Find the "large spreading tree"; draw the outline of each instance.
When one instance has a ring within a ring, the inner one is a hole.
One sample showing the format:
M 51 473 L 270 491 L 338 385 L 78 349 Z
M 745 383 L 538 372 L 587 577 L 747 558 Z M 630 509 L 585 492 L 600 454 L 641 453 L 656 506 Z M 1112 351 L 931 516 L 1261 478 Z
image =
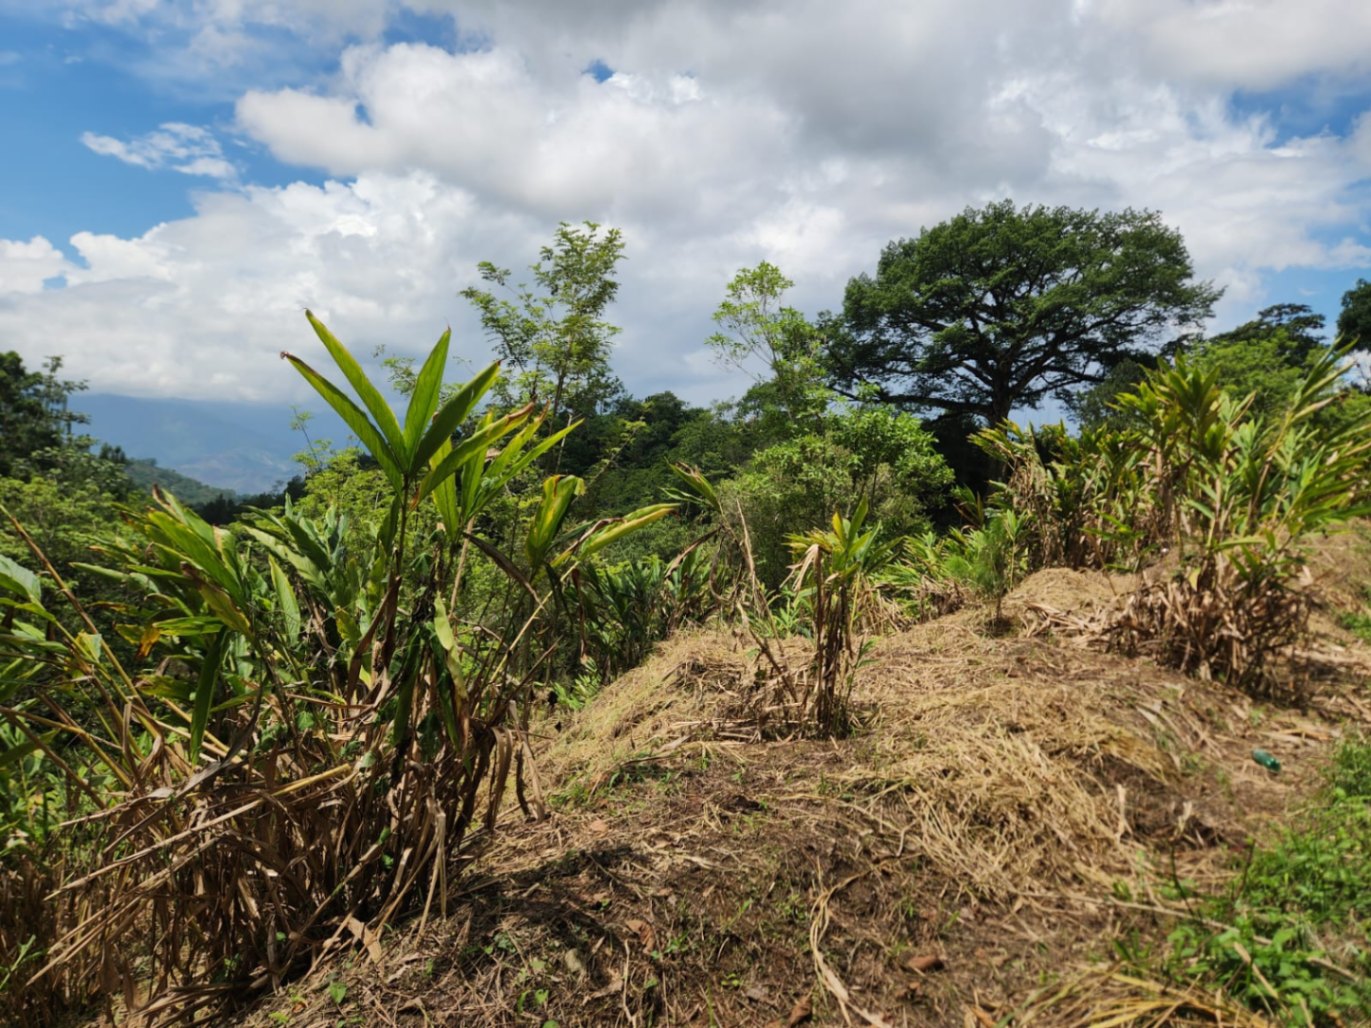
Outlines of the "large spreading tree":
M 1001 421 L 1015 408 L 1033 408 L 1048 396 L 1065 397 L 1076 387 L 1101 381 L 1117 363 L 1146 355 L 1208 317 L 1221 291 L 1194 279 L 1193 266 L 1179 232 L 1166 226 L 1156 212 L 1127 210 L 1115 213 L 1036 206 L 1018 208 L 1008 200 L 973 209 L 884 248 L 874 277 L 864 274 L 848 282 L 841 321 L 831 326 L 825 357 L 837 388 L 848 395 L 865 395 L 947 419 Z

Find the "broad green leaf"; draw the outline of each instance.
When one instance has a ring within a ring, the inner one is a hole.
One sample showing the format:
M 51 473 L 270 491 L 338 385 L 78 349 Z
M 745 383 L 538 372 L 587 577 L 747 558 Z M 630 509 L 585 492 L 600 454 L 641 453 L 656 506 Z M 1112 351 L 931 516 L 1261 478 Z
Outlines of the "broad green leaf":
M 273 557 L 268 557 L 269 568 L 277 600 L 277 606 L 282 615 L 286 634 L 291 641 L 299 635 L 301 621 L 299 605 L 293 588 L 287 576 Z
M 420 441 L 415 454 L 416 462 L 428 462 L 442 442 L 449 441 L 458 428 L 470 417 L 477 404 L 497 378 L 500 366 L 496 361 L 476 375 L 443 404 L 434 417 Z
M 310 311 L 306 310 L 306 315 L 315 332 L 370 413 L 374 422 L 388 443 L 392 452 L 401 462 L 409 456 L 404 437 L 393 411 L 350 352 Z
M 437 640 L 443 652 L 444 663 L 453 682 L 455 699 L 458 704 L 464 703 L 466 698 L 465 676 L 460 661 L 460 652 L 444 601 L 439 596 L 435 601 L 435 614 L 433 623 Z
M 0 600 L 0 605 L 18 612 L 31 615 L 51 624 L 59 624 L 57 618 L 46 610 L 41 604 L 29 602 L 22 602 L 6 600 Z
M 482 458 L 494 443 L 526 421 L 533 411 L 531 404 L 484 426 L 452 448 L 451 452 L 434 466 L 421 482 L 416 498 L 416 502 L 426 497 L 441 482 L 450 477 L 470 458 L 479 453 Z
M 26 598 L 33 603 L 41 603 L 41 585 L 37 575 L 7 557 L 0 555 L 0 589 L 4 589 Z
M 455 481 L 450 476 L 436 486 L 432 494 L 441 519 L 450 539 L 456 540 L 462 530 Z M 430 462 L 435 467 L 452 451 L 451 442 L 445 439 L 440 446 L 432 455 Z
M 440 407 L 419 441 L 414 456 L 416 469 L 429 462 L 444 442 L 450 442 L 453 435 L 471 415 L 477 404 L 497 378 L 500 366 L 497 362 L 490 365 L 464 385 Z
M 252 632 L 250 624 L 246 616 L 234 603 L 231 597 L 214 583 L 207 581 L 195 574 L 192 569 L 188 569 L 198 591 L 213 613 L 228 627 L 245 636 L 250 636 Z
M 426 360 L 415 380 L 415 386 L 407 409 L 404 429 L 406 462 L 411 475 L 427 464 L 427 457 L 418 458 L 419 444 L 438 406 L 444 372 L 446 367 L 451 333 L 449 328 L 442 335 Z
M 670 462 L 668 466 L 682 481 L 690 491 L 692 499 L 703 502 L 709 509 L 717 513 L 722 513 L 722 507 L 715 490 L 699 469 L 681 462 Z
M 553 545 L 572 500 L 584 491 L 584 481 L 574 476 L 551 476 L 543 482 L 543 501 L 530 520 L 526 543 L 526 553 L 530 566 L 536 574 Z
M 654 522 L 679 509 L 679 505 L 672 503 L 650 505 L 633 512 L 585 536 L 569 549 L 560 554 L 553 562 L 554 566 L 559 566 L 574 556 L 580 559 L 587 558 L 617 540 Z
M 219 668 L 224 653 L 227 633 L 219 632 L 208 642 L 195 693 L 189 741 L 189 758 L 192 763 L 198 759 L 209 717 L 214 704 Z
M 440 598 L 435 605 L 435 616 L 433 624 L 435 629 L 434 656 L 447 669 L 452 689 L 443 689 L 441 676 L 437 677 L 435 685 L 435 700 L 450 743 L 455 747 L 461 747 L 462 741 L 459 718 L 461 707 L 465 704 L 467 696 L 465 680 L 460 663 L 459 652 L 444 605 Z
M 92 664 L 100 664 L 104 653 L 104 644 L 101 635 L 88 632 L 81 632 L 75 638 L 75 647 L 82 656 Z
M 403 478 L 399 462 L 401 458 L 356 404 L 335 386 L 312 369 L 307 363 L 295 356 L 287 353 L 285 357 L 330 405 L 368 450 L 395 489 L 403 489 Z

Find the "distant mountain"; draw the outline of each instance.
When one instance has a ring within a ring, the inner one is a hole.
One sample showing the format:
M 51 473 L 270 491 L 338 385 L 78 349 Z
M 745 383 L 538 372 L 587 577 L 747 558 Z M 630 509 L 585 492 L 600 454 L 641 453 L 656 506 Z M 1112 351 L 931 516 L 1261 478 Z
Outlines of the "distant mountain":
M 150 492 L 155 485 L 171 493 L 182 503 L 192 506 L 199 506 L 221 497 L 231 500 L 236 499 L 236 493 L 232 490 L 211 486 L 169 468 L 161 467 L 153 459 L 136 459 L 129 462 L 125 469 L 129 478 L 143 490 Z
M 87 431 L 95 438 L 121 447 L 131 458 L 154 458 L 160 467 L 182 473 L 215 489 L 248 494 L 261 493 L 287 481 L 300 470 L 291 457 L 305 447 L 301 433 L 291 430 L 292 410 L 282 405 L 133 397 L 110 394 L 80 394 L 71 405 L 91 417 Z M 347 430 L 332 414 L 318 414 L 319 426 L 311 434 L 327 436 L 341 446 L 347 439 Z

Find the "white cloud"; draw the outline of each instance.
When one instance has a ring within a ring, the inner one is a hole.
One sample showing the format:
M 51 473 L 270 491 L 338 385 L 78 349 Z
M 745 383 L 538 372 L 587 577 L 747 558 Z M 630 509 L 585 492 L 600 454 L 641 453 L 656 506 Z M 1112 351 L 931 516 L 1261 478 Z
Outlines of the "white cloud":
M 36 236 L 26 242 L 0 239 L 0 304 L 8 297 L 27 296 L 43 292 L 46 281 L 59 277 L 70 267 L 62 254 L 45 237 Z
M 463 275 L 488 251 L 490 224 L 476 225 L 470 197 L 419 172 L 402 177 L 364 176 L 350 184 L 304 185 L 202 195 L 194 217 L 162 224 L 133 240 L 82 232 L 71 240 L 84 266 L 62 263 L 44 240 L 25 245 L 32 269 L 12 279 L 8 249 L 0 249 L 0 282 L 8 288 L 0 301 L 0 338 L 18 340 L 25 355 L 51 350 L 51 339 L 62 339 L 70 369 L 98 389 L 127 393 L 253 399 L 300 395 L 298 377 L 277 359 L 280 350 L 321 353 L 300 313 L 308 306 L 333 323 L 363 356 L 378 342 L 413 351 L 432 343 L 445 322 L 465 312 L 455 294 Z M 37 292 L 41 278 L 64 271 L 67 287 Z
M 1135 46 L 1160 73 L 1229 88 L 1272 89 L 1308 75 L 1365 76 L 1371 69 L 1371 6 L 1360 0 L 1159 0 L 1094 0 L 1083 5 L 1099 24 Z
M 237 169 L 225 157 L 218 141 L 211 132 L 203 127 L 168 121 L 155 130 L 139 137 L 126 141 L 88 131 L 81 136 L 82 144 L 97 154 L 113 157 L 125 163 L 151 170 L 167 169 L 194 176 L 203 176 L 223 180 L 236 179 Z
M 107 390 L 269 398 L 296 388 L 274 354 L 307 343 L 298 309 L 316 304 L 362 352 L 379 341 L 416 351 L 449 320 L 470 350 L 481 349 L 479 330 L 456 291 L 473 280 L 478 259 L 524 268 L 560 219 L 590 218 L 623 227 L 629 249 L 616 319 L 625 326 L 615 366 L 637 392 L 672 387 L 697 400 L 729 390 L 698 350 L 725 284 L 739 267 L 770 258 L 797 281 L 796 304 L 811 311 L 839 305 L 846 279 L 873 266 L 882 244 L 991 198 L 1102 208 L 1154 207 L 1183 232 L 1202 275 L 1230 288 L 1220 315 L 1236 321 L 1264 301 L 1264 277 L 1282 268 L 1367 268 L 1365 179 L 1371 166 L 1371 114 L 1350 134 L 1282 138 L 1272 118 L 1234 112 L 1231 93 L 1321 78 L 1371 90 L 1371 6 L 1322 0 L 1302 5 L 1171 0 L 939 0 L 901 5 L 861 0 L 838 6 L 818 0 L 624 0 L 596 5 L 409 0 L 410 9 L 455 15 L 457 27 L 488 42 L 467 51 L 375 40 L 391 3 L 121 0 L 73 5 L 90 17 L 177 33 L 183 49 L 166 58 L 213 74 L 248 51 L 260 27 L 315 33 L 339 57 L 336 72 L 304 89 L 264 83 L 237 97 L 236 130 L 286 164 L 321 170 L 336 180 L 270 189 L 249 185 L 198 196 L 195 215 L 127 239 L 81 232 L 70 241 L 82 264 L 67 263 L 50 245 L 13 272 L 0 256 L 0 337 L 40 355 L 54 334 L 70 342 L 72 372 Z M 206 129 L 174 124 L 129 141 L 88 135 L 87 146 L 133 164 L 231 180 L 221 145 Z M 595 58 L 615 71 L 603 84 L 582 72 Z M 40 289 L 57 274 L 66 288 Z

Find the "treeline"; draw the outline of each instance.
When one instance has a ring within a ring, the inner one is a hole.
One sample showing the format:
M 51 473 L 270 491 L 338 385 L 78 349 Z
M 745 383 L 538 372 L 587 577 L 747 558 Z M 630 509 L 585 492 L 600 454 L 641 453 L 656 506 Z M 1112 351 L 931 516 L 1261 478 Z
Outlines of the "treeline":
M 662 496 L 672 487 L 671 462 L 687 463 L 722 484 L 755 525 L 762 576 L 775 586 L 788 563 L 783 535 L 864 499 L 890 535 L 909 535 L 958 523 L 959 489 L 983 492 L 999 466 L 969 440 L 979 429 L 1053 401 L 1085 428 L 1118 419 L 1110 402 L 1160 360 L 1187 354 L 1200 366 L 1217 368 L 1224 386 L 1269 408 L 1281 404 L 1303 372 L 1330 346 L 1322 317 L 1299 303 L 1274 305 L 1233 331 L 1206 340 L 1197 331 L 1221 293 L 1195 278 L 1182 238 L 1153 212 L 1102 213 L 1064 208 L 1023 207 L 1004 201 L 966 212 L 883 249 L 874 272 L 851 279 L 839 310 L 809 318 L 785 302 L 792 283 L 769 262 L 738 271 L 714 315 L 719 330 L 706 341 L 718 361 L 750 384 L 739 398 L 706 408 L 691 406 L 669 391 L 642 398 L 630 396 L 611 368 L 617 272 L 626 245 L 620 232 L 590 223 L 561 225 L 525 276 L 483 262 L 481 287 L 465 289 L 505 370 L 491 403 L 510 410 L 530 403 L 547 412 L 547 426 L 579 425 L 542 463 L 542 470 L 583 478 L 587 516 L 615 516 Z M 60 357 L 33 372 L 10 352 L 0 355 L 0 501 L 23 521 L 60 567 L 82 558 L 116 506 L 147 504 L 150 483 L 159 482 L 214 524 L 229 524 L 248 510 L 292 500 L 371 512 L 382 475 L 365 452 L 316 438 L 300 456 L 301 474 L 275 491 L 247 497 L 199 487 L 83 435 L 77 383 L 60 377 Z M 1371 284 L 1361 279 L 1345 296 L 1336 332 L 1343 340 L 1371 339 Z M 684 538 L 678 525 L 662 525 L 633 552 L 668 554 Z M 409 358 L 386 356 L 392 385 L 405 393 L 417 373 Z M 0 552 L 23 556 L 10 532 Z

